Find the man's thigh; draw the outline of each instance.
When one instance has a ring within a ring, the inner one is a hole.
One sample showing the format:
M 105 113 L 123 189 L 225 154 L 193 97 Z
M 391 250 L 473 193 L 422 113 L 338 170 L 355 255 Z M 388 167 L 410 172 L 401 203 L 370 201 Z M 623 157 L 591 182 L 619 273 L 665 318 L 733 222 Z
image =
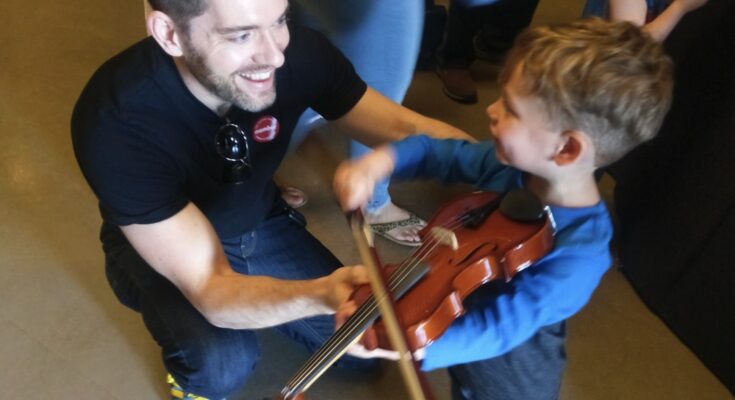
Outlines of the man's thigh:
M 318 240 L 305 229 L 305 219 L 299 212 L 285 207 L 283 212 L 266 220 L 255 230 L 237 238 L 223 241 L 226 253 L 234 270 L 244 274 L 266 276 L 287 280 L 310 279 L 325 276 L 342 266 L 341 262 Z
M 268 276 L 285 280 L 297 280 L 312 279 L 325 276 L 342 266 L 341 262 L 322 244 L 305 229 L 305 218 L 295 210 L 284 207 L 283 212 L 266 220 L 254 231 L 235 239 L 223 241 L 227 255 L 234 269 L 242 274 Z M 280 326 L 279 330 L 286 333 L 313 351 L 325 341 L 334 331 L 334 320 L 332 316 L 319 316 L 304 319 Z
M 118 229 L 105 224 L 101 234 L 105 243 L 107 276 L 113 290 L 122 303 L 139 312 L 148 330 L 161 348 L 163 360 L 167 371 L 172 374 L 178 383 L 188 391 L 213 398 L 222 398 L 241 385 L 251 373 L 260 355 L 255 335 L 251 331 L 224 329 L 213 326 L 191 304 L 171 282 L 151 268 L 122 237 Z
M 305 229 L 305 220 L 301 214 L 289 208 L 284 208 L 284 213 L 268 219 L 251 235 L 247 235 L 238 243 L 229 242 L 226 246 L 232 263 L 238 265 L 235 270 L 252 275 L 265 275 L 280 279 L 313 279 L 327 275 L 343 265 L 323 244 Z M 302 345 L 311 352 L 316 351 L 335 332 L 335 323 L 333 315 L 322 315 L 297 320 L 276 327 L 276 329 Z M 337 365 L 356 368 L 371 367 L 377 364 L 372 360 L 358 360 L 351 357 L 344 357 Z

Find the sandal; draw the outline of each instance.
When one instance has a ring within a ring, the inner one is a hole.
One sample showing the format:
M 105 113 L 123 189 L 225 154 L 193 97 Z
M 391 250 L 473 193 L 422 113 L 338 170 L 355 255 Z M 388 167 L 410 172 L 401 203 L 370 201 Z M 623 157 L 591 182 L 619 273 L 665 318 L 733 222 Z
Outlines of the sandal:
M 409 218 L 402 220 L 390 222 L 369 224 L 370 230 L 375 234 L 383 237 L 395 243 L 406 246 L 415 247 L 421 246 L 422 242 L 420 241 L 410 241 L 397 238 L 388 233 L 392 230 L 400 227 L 417 226 L 425 227 L 426 222 L 411 212 Z

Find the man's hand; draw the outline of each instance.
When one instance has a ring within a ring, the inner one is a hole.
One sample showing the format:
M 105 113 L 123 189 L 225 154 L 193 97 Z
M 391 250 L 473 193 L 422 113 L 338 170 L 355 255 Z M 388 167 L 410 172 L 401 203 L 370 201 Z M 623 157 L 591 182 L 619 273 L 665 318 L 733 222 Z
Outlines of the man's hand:
M 381 147 L 359 159 L 346 161 L 340 164 L 336 170 L 333 182 L 333 190 L 344 212 L 345 211 L 351 211 L 362 207 L 372 196 L 373 189 L 376 183 L 390 175 L 394 167 L 393 151 L 388 147 Z
M 348 349 L 346 353 L 355 357 L 367 359 L 379 358 L 397 361 L 401 358 L 401 354 L 394 350 L 390 350 L 377 347 L 378 345 L 377 337 L 373 329 L 369 327 L 362 335 L 359 340 Z M 337 311 L 335 316 L 336 322 L 336 329 L 339 329 L 357 310 L 357 304 L 351 300 L 342 304 Z M 425 355 L 425 349 L 421 348 L 412 353 L 415 360 L 422 360 Z
M 467 140 L 472 142 L 476 141 L 473 137 L 458 128 L 438 120 L 420 114 L 392 101 L 369 87 L 364 95 L 349 112 L 333 122 L 354 139 L 370 147 L 374 147 L 400 140 L 410 135 L 423 134 L 436 138 L 449 138 Z
M 325 302 L 332 312 L 338 312 L 345 304 L 349 302 L 350 297 L 357 287 L 369 283 L 367 272 L 364 266 L 347 266 L 339 268 L 327 276 L 323 278 L 325 284 L 323 293 L 325 298 Z

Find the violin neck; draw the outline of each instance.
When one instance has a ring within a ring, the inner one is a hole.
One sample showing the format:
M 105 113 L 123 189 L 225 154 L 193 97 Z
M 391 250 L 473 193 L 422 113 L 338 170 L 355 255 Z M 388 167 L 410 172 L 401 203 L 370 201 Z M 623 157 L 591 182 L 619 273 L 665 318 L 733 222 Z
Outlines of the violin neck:
M 376 299 L 371 294 L 364 303 L 358 307 L 357 311 L 316 351 L 290 380 L 281 392 L 284 400 L 292 400 L 300 393 L 305 391 L 332 365 L 346 352 L 349 347 L 358 340 L 363 331 L 373 324 L 380 314 Z M 422 263 L 403 264 L 390 276 L 389 287 L 395 298 L 399 298 L 413 286 L 428 271 L 428 267 Z

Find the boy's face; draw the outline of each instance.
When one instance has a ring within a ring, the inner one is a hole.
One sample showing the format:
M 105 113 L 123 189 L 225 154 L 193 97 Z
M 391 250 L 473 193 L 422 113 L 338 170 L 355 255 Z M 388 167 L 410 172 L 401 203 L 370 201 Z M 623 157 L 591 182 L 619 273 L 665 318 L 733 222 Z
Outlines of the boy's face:
M 275 99 L 275 70 L 284 64 L 284 50 L 288 45 L 290 37 L 286 22 L 287 0 L 209 0 L 209 7 L 205 13 L 191 20 L 189 36 L 183 38 L 184 58 L 187 66 L 202 86 L 212 95 L 228 103 L 233 103 L 246 110 L 259 111 L 271 105 Z
M 560 135 L 550 127 L 547 121 L 545 112 L 539 99 L 521 94 L 521 67 L 516 67 L 509 81 L 503 88 L 503 92 L 500 98 L 489 106 L 486 111 L 490 119 L 490 133 L 495 145 L 496 157 L 502 163 L 536 175 L 543 175 L 560 145 Z

